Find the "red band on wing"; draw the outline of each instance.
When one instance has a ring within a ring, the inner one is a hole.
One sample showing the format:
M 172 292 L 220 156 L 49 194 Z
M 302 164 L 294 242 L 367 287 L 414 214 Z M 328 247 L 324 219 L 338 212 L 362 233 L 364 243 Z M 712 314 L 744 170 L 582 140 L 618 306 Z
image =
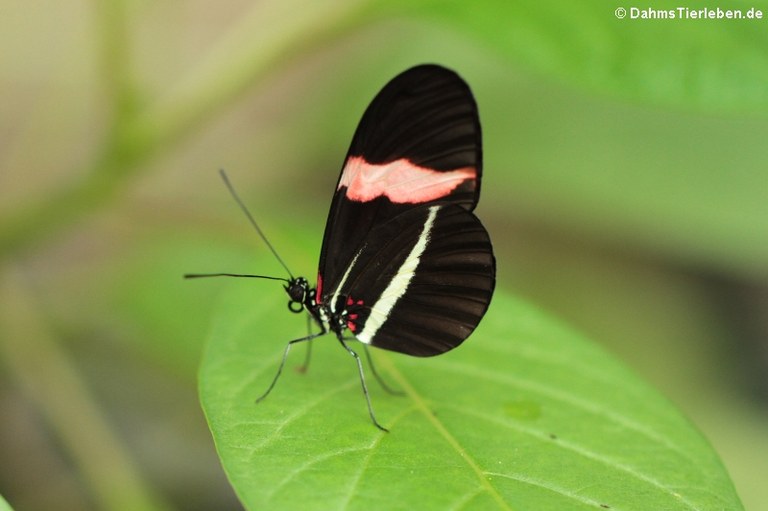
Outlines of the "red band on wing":
M 420 203 L 432 201 L 448 195 L 458 186 L 468 180 L 476 179 L 476 168 L 468 167 L 447 171 L 439 171 L 417 166 L 405 159 L 401 159 L 385 164 L 369 164 L 362 157 L 354 156 L 348 159 L 343 169 L 339 187 L 347 186 L 346 198 L 363 203 L 384 195 L 394 203 Z

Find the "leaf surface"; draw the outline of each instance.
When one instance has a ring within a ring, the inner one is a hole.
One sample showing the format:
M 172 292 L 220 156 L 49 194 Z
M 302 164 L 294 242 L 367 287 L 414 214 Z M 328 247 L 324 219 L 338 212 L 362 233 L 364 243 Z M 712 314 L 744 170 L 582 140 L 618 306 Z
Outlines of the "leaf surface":
M 392 432 L 382 434 L 369 421 L 354 362 L 330 335 L 315 342 L 310 370 L 302 375 L 291 369 L 303 362 L 304 350 L 297 346 L 273 392 L 258 405 L 253 402 L 267 387 L 276 371 L 285 341 L 303 335 L 303 320 L 284 311 L 286 297 L 239 285 L 227 294 L 216 316 L 200 372 L 200 396 L 224 469 L 246 509 L 439 509 L 570 510 L 593 509 L 736 510 L 743 509 L 719 458 L 698 431 L 667 401 L 602 350 L 535 309 L 498 291 L 487 315 L 474 335 L 458 349 L 432 359 L 419 359 L 378 351 L 374 354 L 382 377 L 405 392 L 405 398 L 384 393 L 371 376 L 367 380 L 378 419 Z

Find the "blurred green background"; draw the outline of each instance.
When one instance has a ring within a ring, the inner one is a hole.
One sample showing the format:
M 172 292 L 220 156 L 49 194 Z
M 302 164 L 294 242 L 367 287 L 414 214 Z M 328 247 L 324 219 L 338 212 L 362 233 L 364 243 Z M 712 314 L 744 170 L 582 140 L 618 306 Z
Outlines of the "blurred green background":
M 19 2 L 0 0 L 0 397 L 0 493 L 17 509 L 239 509 L 218 463 L 196 396 L 196 368 L 218 292 L 227 286 L 247 285 L 285 301 L 279 286 L 265 282 L 183 282 L 184 272 L 227 271 L 282 274 L 219 181 L 216 170 L 224 168 L 293 271 L 313 277 L 331 192 L 354 128 L 368 102 L 387 80 L 411 65 L 431 61 L 454 68 L 470 83 L 478 99 L 484 131 L 485 172 L 480 212 L 495 242 L 501 287 L 542 306 L 599 342 L 670 397 L 710 439 L 728 467 L 747 510 L 766 509 L 768 462 L 768 43 L 768 20 L 636 20 L 614 16 L 622 2 L 357 0 L 256 2 L 240 0 Z M 768 17 L 768 3 L 695 3 L 689 7 L 758 8 Z M 285 339 L 254 339 L 281 348 Z M 657 1 L 649 7 L 669 9 L 678 4 Z

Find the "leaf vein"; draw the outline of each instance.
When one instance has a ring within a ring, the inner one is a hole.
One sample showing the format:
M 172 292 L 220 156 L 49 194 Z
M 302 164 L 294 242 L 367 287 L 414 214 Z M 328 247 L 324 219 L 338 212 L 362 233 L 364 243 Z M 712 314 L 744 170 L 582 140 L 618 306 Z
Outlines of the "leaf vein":
M 643 425 L 628 417 L 614 412 L 605 408 L 558 389 L 506 374 L 500 374 L 484 368 L 482 371 L 459 364 L 444 362 L 451 370 L 477 378 L 528 390 L 562 402 L 589 413 L 611 421 L 622 427 L 636 432 L 672 451 L 688 462 L 694 463 L 689 454 L 676 445 L 671 439 L 660 433 Z
M 508 479 L 545 489 L 552 492 L 594 507 L 600 508 L 602 503 L 579 494 L 562 487 L 552 484 L 548 482 L 535 479 L 524 475 L 516 474 L 507 474 L 492 472 L 486 474 L 491 477 L 498 477 Z M 614 511 L 622 511 L 618 508 L 613 507 Z
M 597 452 L 562 438 L 557 441 L 559 446 L 588 459 L 596 461 L 609 467 L 623 472 L 668 494 L 683 503 L 692 510 L 700 510 L 696 505 L 673 489 L 654 478 L 636 469 L 605 454 Z M 500 420 L 496 417 L 474 411 L 446 405 L 458 412 L 491 422 L 499 426 L 519 432 L 547 441 L 549 440 L 548 434 L 542 431 L 526 427 L 519 424 Z

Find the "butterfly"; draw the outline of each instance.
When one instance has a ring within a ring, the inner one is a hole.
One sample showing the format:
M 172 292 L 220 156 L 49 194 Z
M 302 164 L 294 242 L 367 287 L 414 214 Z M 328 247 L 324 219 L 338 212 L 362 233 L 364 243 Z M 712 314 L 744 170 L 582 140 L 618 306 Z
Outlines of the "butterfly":
M 481 131 L 477 107 L 470 88 L 455 72 L 440 66 L 431 64 L 412 67 L 393 78 L 372 100 L 358 125 L 335 188 L 324 233 L 316 284 L 313 288 L 306 278 L 293 276 L 234 191 L 223 171 L 221 175 L 243 211 L 288 273 L 290 278 L 234 274 L 186 274 L 187 278 L 228 275 L 284 280 L 291 312 L 307 312 L 320 331 L 288 342 L 284 350 L 282 360 L 272 383 L 257 402 L 269 395 L 281 374 L 292 346 L 331 333 L 355 360 L 371 420 L 380 430 L 387 431 L 376 419 L 365 380 L 362 361 L 349 342 L 359 340 L 366 352 L 369 346 L 419 357 L 435 356 L 457 347 L 474 331 L 489 306 L 495 286 L 495 260 L 489 234 L 473 212 L 479 200 L 482 169 Z M 382 382 L 371 363 L 373 375 Z

